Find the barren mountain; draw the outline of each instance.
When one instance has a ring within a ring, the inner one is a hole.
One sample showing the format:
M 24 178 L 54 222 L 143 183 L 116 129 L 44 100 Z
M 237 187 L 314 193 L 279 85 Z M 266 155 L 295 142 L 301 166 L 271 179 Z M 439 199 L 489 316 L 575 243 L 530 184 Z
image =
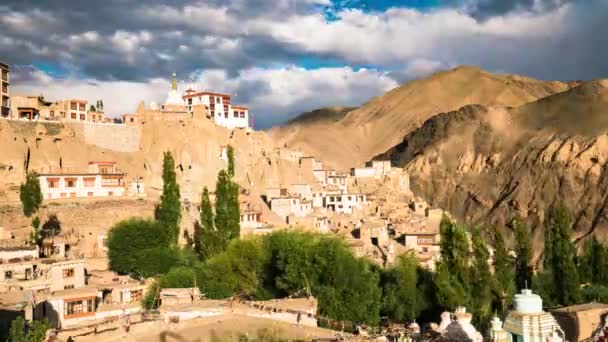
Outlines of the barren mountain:
M 533 228 L 536 242 L 542 242 L 542 224 L 545 211 L 552 203 L 563 201 L 574 214 L 577 239 L 593 233 L 605 241 L 608 236 L 608 213 L 606 209 L 608 200 L 608 79 L 581 84 L 571 89 L 516 108 L 505 108 L 476 105 L 466 106 L 458 110 L 439 114 L 429 119 L 419 128 L 406 135 L 402 142 L 377 158 L 390 157 L 396 165 L 403 166 L 410 172 L 413 190 L 435 205 L 444 208 L 459 217 L 475 223 L 503 225 L 517 213 L 527 219 Z
M 305 120 L 294 120 L 281 127 L 270 130 L 269 134 L 279 143 L 316 155 L 327 164 L 344 169 L 359 165 L 376 155 L 385 151 L 400 142 L 402 138 L 437 113 L 452 111 L 470 104 L 478 104 L 492 106 L 517 106 L 570 89 L 571 83 L 542 81 L 515 75 L 496 75 L 475 67 L 463 66 L 448 71 L 436 73 L 428 78 L 412 81 L 368 102 L 360 107 L 345 114 L 343 118 L 335 120 L 338 116 L 330 111 L 326 113 L 333 119 L 328 121 L 321 114 L 312 117 L 308 113 Z

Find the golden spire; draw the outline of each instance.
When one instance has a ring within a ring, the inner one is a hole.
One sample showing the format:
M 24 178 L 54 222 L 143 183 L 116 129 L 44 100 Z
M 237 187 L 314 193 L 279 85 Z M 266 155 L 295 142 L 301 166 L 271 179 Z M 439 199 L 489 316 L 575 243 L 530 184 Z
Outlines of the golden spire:
M 173 90 L 177 90 L 177 84 L 176 73 L 173 73 L 172 76 L 172 84 L 171 89 Z

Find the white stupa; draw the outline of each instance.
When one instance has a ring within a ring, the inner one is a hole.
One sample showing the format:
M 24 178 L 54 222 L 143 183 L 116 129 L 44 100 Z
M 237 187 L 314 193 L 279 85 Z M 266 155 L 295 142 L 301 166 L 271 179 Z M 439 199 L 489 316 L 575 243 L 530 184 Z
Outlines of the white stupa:
M 543 311 L 542 306 L 542 300 L 540 296 L 533 294 L 531 290 L 527 289 L 523 289 L 520 294 L 516 294 L 514 300 L 514 310 L 510 311 L 508 314 L 503 327 L 507 334 L 509 340 L 520 342 L 534 342 L 559 341 L 563 341 L 563 331 L 550 313 Z
M 168 93 L 167 98 L 164 104 L 165 105 L 182 105 L 185 103 L 184 102 L 181 95 L 178 91 L 176 75 L 174 72 L 172 75 L 172 80 L 171 87 Z

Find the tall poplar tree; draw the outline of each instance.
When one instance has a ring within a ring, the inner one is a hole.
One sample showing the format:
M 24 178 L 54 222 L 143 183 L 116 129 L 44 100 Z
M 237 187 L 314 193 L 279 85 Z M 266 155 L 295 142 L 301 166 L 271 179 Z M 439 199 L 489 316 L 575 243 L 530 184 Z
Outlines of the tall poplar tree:
M 176 179 L 175 164 L 172 156 L 170 152 L 165 152 L 163 162 L 163 172 L 162 176 L 163 182 L 163 192 L 161 196 L 161 202 L 157 206 L 155 212 L 156 220 L 167 229 L 172 242 L 176 244 L 179 234 L 179 226 L 181 219 L 181 207 L 179 186 Z
M 516 285 L 518 289 L 531 288 L 532 284 L 533 271 L 532 262 L 532 243 L 530 237 L 529 227 L 518 217 L 517 217 L 512 220 L 512 225 L 515 230 L 516 242 L 516 263 L 515 267 L 516 271 Z
M 199 222 L 195 228 L 194 249 L 201 259 L 201 260 L 205 260 L 226 249 L 227 243 L 219 233 L 214 224 L 214 212 L 209 197 L 209 193 L 207 187 L 204 187 L 201 199 L 201 208 Z
M 505 314 L 511 303 L 512 298 L 515 292 L 515 282 L 514 265 L 512 257 L 509 255 L 503 235 L 499 229 L 495 228 L 493 233 L 494 241 L 494 256 L 493 260 L 495 280 L 495 286 L 494 290 L 495 294 L 495 308 L 501 317 Z
M 573 241 L 571 241 L 571 231 L 572 221 L 568 210 L 562 203 L 551 207 L 548 211 L 546 229 L 550 231 L 551 237 L 551 241 L 545 241 L 545 244 L 550 246 L 544 250 L 550 250 L 551 254 L 544 257 L 550 259 L 546 264 L 547 269 L 551 271 L 555 288 L 555 293 L 557 301 L 563 305 L 570 305 L 575 303 L 580 299 L 578 270 L 576 266 L 576 248 Z
M 228 168 L 228 174 L 231 178 L 234 177 L 235 173 L 234 151 L 233 147 L 230 145 L 229 144 L 227 148 Z
M 221 170 L 218 175 L 216 187 L 215 218 L 215 226 L 223 240 L 228 241 L 235 238 L 238 238 L 240 234 L 240 216 L 238 198 L 238 186 L 233 183 L 226 170 Z
M 471 230 L 471 240 L 473 256 L 470 270 L 471 288 L 471 306 L 476 319 L 483 326 L 488 325 L 492 312 L 492 303 L 493 299 L 492 290 L 495 286 L 493 277 L 491 273 L 489 264 L 490 254 L 486 243 L 479 228 L 475 227 Z

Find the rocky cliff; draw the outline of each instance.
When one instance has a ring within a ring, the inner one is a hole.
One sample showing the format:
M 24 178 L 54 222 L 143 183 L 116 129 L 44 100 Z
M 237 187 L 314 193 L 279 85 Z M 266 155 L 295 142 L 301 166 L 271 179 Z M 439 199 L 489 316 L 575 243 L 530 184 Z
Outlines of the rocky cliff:
M 436 115 L 424 122 L 421 127 L 406 135 L 401 143 L 375 158 L 391 158 L 396 165 L 403 166 L 410 172 L 412 189 L 434 205 L 447 209 L 453 214 L 470 222 L 502 226 L 518 213 L 532 225 L 536 243 L 542 241 L 542 225 L 545 211 L 553 202 L 562 201 L 573 211 L 575 222 L 575 235 L 579 240 L 593 233 L 605 241 L 608 236 L 606 207 L 608 203 L 608 80 L 583 83 L 567 91 L 543 98 L 516 108 L 507 108 L 472 105 L 457 110 Z

